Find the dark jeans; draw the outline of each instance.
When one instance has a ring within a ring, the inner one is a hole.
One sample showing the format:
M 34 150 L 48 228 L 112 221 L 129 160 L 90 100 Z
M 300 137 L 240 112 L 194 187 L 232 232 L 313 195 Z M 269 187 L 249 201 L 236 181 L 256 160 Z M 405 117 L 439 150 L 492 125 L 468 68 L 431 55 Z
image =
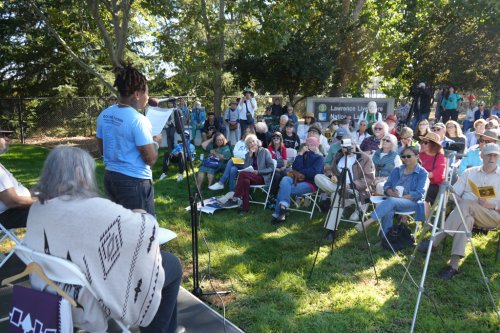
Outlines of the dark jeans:
M 162 170 L 166 175 L 168 171 L 168 167 L 171 161 L 172 162 L 177 163 L 178 167 L 178 173 L 183 175 L 185 162 L 184 161 L 183 154 L 181 153 L 177 154 L 179 155 L 174 155 L 169 152 L 165 152 L 164 154 Z M 188 157 L 188 162 L 190 159 L 190 157 Z
M 165 274 L 165 279 L 162 291 L 162 298 L 158 309 L 151 323 L 146 327 L 140 327 L 140 333 L 175 333 L 177 326 L 177 298 L 182 276 L 182 269 L 179 260 L 171 253 L 162 251 L 162 264 Z
M 458 119 L 458 110 L 456 109 L 446 109 L 442 111 L 442 121 L 445 125 L 447 121 L 451 119 L 452 120 L 457 121 Z
M 166 128 L 167 139 L 167 143 L 169 150 L 173 150 L 175 146 L 175 134 L 176 132 L 175 127 L 171 126 L 170 126 Z
M 0 214 L 0 223 L 7 229 L 22 228 L 26 227 L 27 219 L 29 211 L 29 208 L 24 208 L 22 209 L 9 209 L 4 212 Z
M 154 198 L 154 188 L 150 179 L 141 179 L 132 177 L 116 172 L 106 170 L 104 177 L 104 187 L 109 199 L 114 202 L 128 209 L 142 209 L 155 217 Z

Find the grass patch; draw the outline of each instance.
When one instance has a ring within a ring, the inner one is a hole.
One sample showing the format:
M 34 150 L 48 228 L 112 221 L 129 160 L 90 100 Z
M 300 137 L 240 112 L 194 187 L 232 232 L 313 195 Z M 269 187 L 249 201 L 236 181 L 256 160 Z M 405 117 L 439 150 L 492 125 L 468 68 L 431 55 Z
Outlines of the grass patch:
M 276 227 L 271 225 L 271 210 L 263 210 L 262 205 L 252 205 L 249 213 L 241 218 L 235 210 L 217 212 L 213 215 L 201 215 L 201 234 L 207 239 L 211 253 L 211 277 L 219 290 L 231 289 L 233 293 L 225 297 L 227 318 L 248 332 L 409 332 L 418 289 L 407 279 L 401 283 L 404 271 L 399 263 L 401 259 L 376 246 L 373 252 L 380 281 L 377 285 L 363 235 L 355 232 L 350 224 L 341 224 L 338 240 L 332 254 L 328 243 L 322 240 L 324 215 L 317 212 L 311 221 L 305 214 L 292 212 L 286 225 Z M 489 300 L 470 246 L 459 275 L 447 282 L 439 280 L 435 275 L 447 263 L 451 243 L 448 239 L 446 252 L 433 253 L 425 284 L 427 292 L 435 299 L 442 322 L 432 304 L 426 297 L 422 298 L 416 329 L 420 332 L 498 332 L 499 322 Z M 160 225 L 174 230 L 180 236 L 164 247 L 181 258 L 185 270 L 183 287 L 192 290 L 190 214 L 183 209 L 189 204 L 186 181 L 176 182 L 176 168 L 172 164 L 168 178 L 155 182 L 156 211 Z M 13 145 L 10 151 L 1 157 L 1 162 L 21 181 L 29 187 L 35 184 L 47 152 L 43 147 Z M 491 232 L 487 235 L 474 235 L 474 242 L 486 274 L 490 279 L 496 305 L 500 308 L 500 263 L 494 263 L 495 249 L 498 233 Z M 200 269 L 204 290 L 212 291 L 207 279 L 208 271 L 208 253 L 206 245 L 200 240 Z M 422 271 L 424 258 L 418 254 L 411 270 L 418 284 Z M 310 280 L 308 276 L 318 244 L 322 244 L 315 272 Z M 223 192 L 208 191 L 204 183 L 201 194 L 206 198 Z M 376 227 L 368 229 L 371 242 L 377 243 Z M 158 179 L 162 168 L 159 160 L 154 169 L 154 179 Z M 103 165 L 98 162 L 98 180 L 102 185 Z M 215 309 L 220 310 L 216 299 L 212 298 Z

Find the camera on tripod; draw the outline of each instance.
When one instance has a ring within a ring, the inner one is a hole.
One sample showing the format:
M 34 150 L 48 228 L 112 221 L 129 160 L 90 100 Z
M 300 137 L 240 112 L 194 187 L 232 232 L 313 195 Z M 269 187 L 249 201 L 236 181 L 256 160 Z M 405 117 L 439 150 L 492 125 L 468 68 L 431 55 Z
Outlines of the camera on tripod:
M 452 151 L 458 153 L 465 151 L 465 143 L 459 142 L 444 142 L 443 145 L 443 149 L 446 151 Z
M 352 151 L 352 140 L 350 139 L 344 139 L 340 141 L 341 145 L 341 149 L 342 148 L 346 149 L 348 154 L 350 154 Z

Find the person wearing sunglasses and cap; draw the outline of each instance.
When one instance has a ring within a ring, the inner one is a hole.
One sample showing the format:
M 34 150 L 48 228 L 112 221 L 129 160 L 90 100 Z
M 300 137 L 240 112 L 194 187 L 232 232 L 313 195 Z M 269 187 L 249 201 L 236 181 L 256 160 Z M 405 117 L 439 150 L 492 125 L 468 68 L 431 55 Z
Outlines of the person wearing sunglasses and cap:
M 0 163 L 0 219 L 1 223 L 6 229 L 21 228 L 26 227 L 26 223 L 30 206 L 37 200 L 32 198 L 29 190 L 16 180 L 16 178 Z M 9 136 L 14 131 L 0 130 L 0 154 L 4 154 L 9 148 L 10 140 Z
M 415 221 L 425 221 L 424 189 L 428 174 L 426 170 L 418 164 L 419 158 L 419 151 L 414 147 L 407 147 L 400 156 L 404 165 L 394 168 L 384 185 L 384 192 L 386 199 L 382 201 L 370 215 L 370 218 L 363 223 L 365 228 L 378 220 L 381 224 L 382 231 L 386 234 L 393 224 L 393 220 L 395 212 L 404 212 L 415 211 Z M 363 226 L 360 222 L 355 228 L 359 231 L 363 231 Z M 403 193 L 398 192 L 403 187 Z
M 446 220 L 443 228 L 448 231 L 461 231 L 460 233 L 446 232 L 436 234 L 433 244 L 434 249 L 449 235 L 453 238 L 451 253 L 450 263 L 438 273 L 438 277 L 445 280 L 453 278 L 458 272 L 460 260 L 465 256 L 465 248 L 468 241 L 464 224 L 465 224 L 469 233 L 473 227 L 496 228 L 500 227 L 500 168 L 498 164 L 500 161 L 500 146 L 495 143 L 488 143 L 483 148 L 481 155 L 483 161 L 482 166 L 478 166 L 465 170 L 458 180 L 453 186 L 454 192 L 459 202 L 459 206 L 452 211 Z M 487 187 L 494 190 L 496 197 L 482 198 L 477 198 L 470 184 L 473 183 L 478 187 Z M 428 241 L 422 241 L 417 249 L 422 252 L 427 252 L 430 242 Z M 463 221 L 460 216 L 460 211 L 464 217 Z
M 434 124 L 431 129 L 431 131 L 439 136 L 441 146 L 444 147 L 449 143 L 454 143 L 454 141 L 446 137 L 446 127 L 444 123 L 439 122 L 439 123 Z
M 446 165 L 446 161 L 440 139 L 438 134 L 431 132 L 426 135 L 427 136 L 421 138 L 421 150 L 419 155 L 419 159 L 423 168 L 427 171 L 430 182 L 427 192 L 426 201 L 431 205 L 433 204 L 439 191 L 439 187 L 445 179 Z
M 461 175 L 466 169 L 482 165 L 481 152 L 485 145 L 489 143 L 499 143 L 499 135 L 496 131 L 488 130 L 481 134 L 478 135 L 478 142 L 480 143 L 472 147 L 467 151 L 467 154 L 461 161 L 459 169 L 459 175 Z M 500 160 L 499 165 L 500 167 Z

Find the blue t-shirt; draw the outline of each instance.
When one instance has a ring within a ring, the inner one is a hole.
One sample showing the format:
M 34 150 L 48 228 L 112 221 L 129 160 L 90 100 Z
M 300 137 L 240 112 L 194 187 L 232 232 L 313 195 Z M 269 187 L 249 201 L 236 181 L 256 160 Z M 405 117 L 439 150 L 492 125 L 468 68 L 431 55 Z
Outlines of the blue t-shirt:
M 121 107 L 117 105 L 113 105 L 102 111 L 97 120 L 97 129 L 96 137 L 103 140 L 103 153 L 105 166 L 106 170 L 112 171 L 124 174 L 131 177 L 143 179 L 152 179 L 152 172 L 150 166 L 144 162 L 137 147 L 153 143 L 152 132 L 152 126 L 149 120 L 144 116 L 131 107 Z

